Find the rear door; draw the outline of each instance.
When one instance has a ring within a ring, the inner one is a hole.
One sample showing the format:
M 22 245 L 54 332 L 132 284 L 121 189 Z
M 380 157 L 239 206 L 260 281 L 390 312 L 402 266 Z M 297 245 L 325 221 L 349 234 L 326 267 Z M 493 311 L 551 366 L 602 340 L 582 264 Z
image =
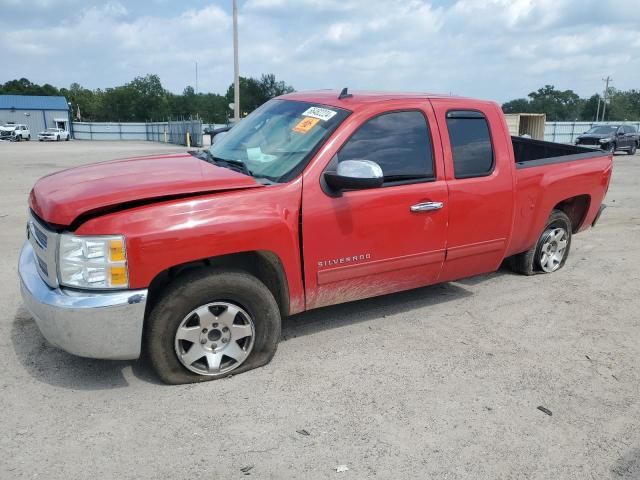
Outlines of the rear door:
M 392 101 L 386 105 L 386 111 L 354 114 L 341 130 L 341 138 L 332 140 L 320 159 L 313 164 L 319 169 L 305 172 L 302 207 L 302 230 L 306 299 L 307 309 L 413 288 L 437 282 L 445 256 L 448 208 L 447 201 L 448 196 L 442 161 L 442 153 L 437 135 L 432 109 L 426 100 L 413 102 L 402 101 L 395 109 Z M 336 194 L 323 187 L 322 176 L 324 171 L 335 169 L 339 161 L 362 159 L 374 161 L 380 165 L 385 176 L 384 185 L 380 188 L 346 191 Z M 429 210 L 420 207 L 429 202 L 437 208 Z
M 514 182 L 514 168 L 513 149 L 503 116 L 495 104 L 465 100 L 441 98 L 432 100 L 441 134 L 449 193 L 449 221 L 447 255 L 440 281 L 447 281 L 496 270 L 503 259 L 513 226 Z
M 624 132 L 625 145 L 629 150 L 634 145 L 635 139 L 633 135 L 633 128 L 630 126 L 623 126 Z

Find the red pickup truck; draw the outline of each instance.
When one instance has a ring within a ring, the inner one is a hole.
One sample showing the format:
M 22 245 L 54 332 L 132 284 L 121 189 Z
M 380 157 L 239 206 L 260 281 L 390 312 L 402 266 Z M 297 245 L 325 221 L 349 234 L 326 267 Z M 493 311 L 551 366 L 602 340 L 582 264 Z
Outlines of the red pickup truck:
M 220 138 L 209 150 L 111 161 L 66 170 L 41 178 L 31 191 L 27 238 L 20 257 L 19 270 L 24 301 L 46 339 L 55 345 L 78 356 L 131 360 L 145 351 L 161 379 L 170 384 L 210 380 L 267 364 L 276 352 L 282 317 L 311 309 L 496 271 L 506 258 L 516 271 L 526 274 L 555 272 L 566 263 L 573 234 L 596 224 L 612 173 L 612 154 L 579 147 L 510 136 L 500 108 L 496 103 L 449 96 L 402 93 L 348 93 L 344 90 L 289 94 L 269 101 Z

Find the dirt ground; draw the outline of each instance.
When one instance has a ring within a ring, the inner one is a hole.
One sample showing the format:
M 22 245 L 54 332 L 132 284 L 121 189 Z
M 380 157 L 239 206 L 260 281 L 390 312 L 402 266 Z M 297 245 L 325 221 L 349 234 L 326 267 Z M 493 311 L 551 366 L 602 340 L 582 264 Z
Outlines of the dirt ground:
M 74 357 L 48 345 L 21 303 L 17 274 L 18 253 L 24 239 L 28 191 L 38 177 L 63 168 L 113 158 L 184 150 L 180 147 L 142 142 L 0 143 L 0 252 L 0 479 L 215 479 L 252 478 L 508 479 L 640 479 L 640 156 L 616 155 L 613 181 L 606 202 L 609 206 L 597 227 L 575 237 L 566 267 L 553 275 L 521 277 L 502 270 L 494 274 L 314 311 L 286 319 L 279 351 L 269 366 L 217 382 L 173 387 L 161 385 L 144 362 L 109 362 Z

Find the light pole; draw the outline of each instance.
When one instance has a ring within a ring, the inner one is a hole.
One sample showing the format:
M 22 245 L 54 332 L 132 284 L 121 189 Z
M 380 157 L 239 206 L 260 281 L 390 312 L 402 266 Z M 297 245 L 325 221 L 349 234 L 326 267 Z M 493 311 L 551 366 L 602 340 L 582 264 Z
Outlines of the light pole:
M 234 58 L 234 123 L 239 121 L 240 117 L 240 113 L 239 70 L 238 47 L 238 39 L 237 16 L 237 0 L 233 0 L 233 36 Z

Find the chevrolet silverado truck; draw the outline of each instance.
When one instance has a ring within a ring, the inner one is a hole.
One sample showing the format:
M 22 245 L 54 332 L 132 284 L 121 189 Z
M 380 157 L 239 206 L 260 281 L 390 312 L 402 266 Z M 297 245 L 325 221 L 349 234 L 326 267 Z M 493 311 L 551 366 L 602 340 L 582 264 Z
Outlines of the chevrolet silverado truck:
M 20 255 L 19 270 L 23 300 L 48 342 L 78 356 L 108 359 L 134 359 L 145 353 L 162 381 L 173 384 L 216 379 L 264 365 L 273 357 L 281 332 L 281 318 L 315 308 L 450 281 L 497 270 L 506 258 L 513 269 L 526 275 L 555 273 L 567 260 L 573 235 L 597 223 L 612 174 L 612 154 L 574 146 L 510 136 L 499 105 L 493 102 L 428 94 L 351 92 L 324 91 L 288 94 L 266 102 L 207 150 L 96 163 L 55 173 L 38 180 L 30 193 L 27 238 Z

